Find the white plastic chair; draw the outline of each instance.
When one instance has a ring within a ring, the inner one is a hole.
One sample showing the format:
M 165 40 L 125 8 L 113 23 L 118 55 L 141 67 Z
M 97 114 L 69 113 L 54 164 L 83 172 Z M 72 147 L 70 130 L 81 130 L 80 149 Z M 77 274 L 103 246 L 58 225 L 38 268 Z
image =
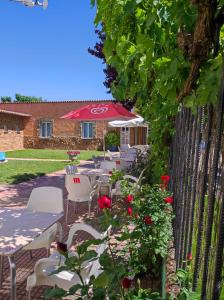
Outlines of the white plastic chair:
M 129 185 L 133 188 L 134 187 L 137 192 L 140 189 L 141 185 L 141 181 L 143 177 L 143 174 L 145 170 L 144 168 L 143 170 L 140 174 L 138 178 L 131 175 L 124 175 L 123 179 L 126 180 L 128 180 Z M 122 180 L 116 181 L 115 188 L 111 190 L 111 196 L 113 199 L 113 196 L 120 196 L 122 195 L 121 186 Z
M 98 169 L 100 166 L 100 162 L 94 154 L 92 157 L 92 159 L 94 163 L 95 168 Z
M 91 184 L 88 176 L 79 174 L 80 175 L 66 175 L 65 178 L 65 186 L 68 192 L 67 202 L 66 213 L 66 223 L 67 225 L 68 217 L 68 208 L 69 200 L 74 202 L 74 206 L 76 203 L 83 202 L 88 202 L 89 212 L 89 216 L 90 214 L 91 206 L 91 202 L 93 198 L 98 192 L 98 185 L 95 185 L 93 188 Z
M 131 161 L 126 161 L 122 159 L 119 159 L 119 158 L 115 160 L 116 165 L 116 169 L 119 170 L 126 170 L 130 168 L 132 166 L 133 162 Z
M 118 158 L 119 157 L 117 153 L 113 153 L 109 150 L 107 150 L 108 155 L 111 162 L 114 158 Z
M 65 167 L 66 173 L 66 174 L 70 175 L 74 174 L 78 172 L 78 169 L 76 165 L 68 165 Z
M 116 169 L 116 162 L 112 161 L 108 161 L 104 160 L 105 161 L 101 161 L 100 165 L 100 169 L 102 169 L 106 171 L 114 171 L 112 170 Z
M 64 212 L 63 199 L 63 194 L 62 189 L 56 187 L 52 187 L 46 186 L 48 187 L 44 187 L 34 188 L 31 193 L 28 201 L 27 210 L 40 212 L 57 213 L 59 214 Z M 24 250 L 32 250 L 42 248 L 46 248 L 49 256 L 50 249 L 51 243 L 55 240 L 57 232 L 59 232 L 59 240 L 62 241 L 62 228 L 60 223 L 56 223 L 44 232 L 38 237 L 25 247 L 24 246 Z
M 57 269 L 60 264 L 63 265 L 64 261 L 64 257 L 60 255 L 56 250 L 49 258 L 44 258 L 37 261 L 34 268 L 34 273 L 30 275 L 27 279 L 27 284 L 26 288 L 27 292 L 27 300 L 31 300 L 31 289 L 36 286 L 46 285 L 49 286 L 56 286 L 65 290 L 69 290 L 72 286 L 81 283 L 80 279 L 76 273 L 66 270 L 61 272 L 57 274 L 52 274 L 53 271 Z M 98 239 L 103 239 L 107 236 L 110 231 L 111 227 L 108 228 L 104 233 L 100 233 L 90 226 L 86 224 L 81 223 L 79 224 L 75 224 L 70 228 L 68 239 L 66 243 L 68 250 L 72 248 L 71 247 L 73 242 L 74 235 L 79 231 L 84 231 L 90 234 L 93 238 Z M 87 284 L 89 281 L 91 276 L 97 277 L 102 271 L 100 266 L 99 259 L 92 261 L 86 261 L 83 263 L 82 274 L 83 281 Z M 107 246 L 107 242 L 104 240 L 95 250 L 97 253 L 98 258 L 106 250 Z M 69 251 L 70 256 L 77 255 L 73 252 Z
M 130 148 L 130 144 L 121 144 L 118 148 L 120 152 L 122 152 L 126 151 Z

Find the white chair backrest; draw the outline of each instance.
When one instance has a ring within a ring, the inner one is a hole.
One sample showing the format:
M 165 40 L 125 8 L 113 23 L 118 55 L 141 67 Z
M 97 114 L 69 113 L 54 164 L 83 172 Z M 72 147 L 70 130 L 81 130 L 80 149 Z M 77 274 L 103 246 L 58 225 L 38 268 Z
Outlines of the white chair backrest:
M 104 160 L 105 161 L 101 161 L 100 165 L 100 169 L 111 171 L 113 171 L 113 169 L 116 169 L 116 162 L 112 161 L 108 161 Z
M 96 277 L 102 272 L 101 267 L 99 260 L 100 259 L 98 259 L 89 263 L 87 267 L 88 269 L 88 273 L 90 279 L 91 276 L 95 276 Z M 99 258 L 101 254 L 103 254 L 106 249 L 107 249 L 108 245 L 106 240 L 100 244 L 96 249 L 96 250 L 98 257 Z M 108 233 L 110 233 L 111 227 L 111 225 L 107 230 L 100 235 L 100 238 L 103 239 L 107 236 Z
M 83 197 L 88 196 L 89 196 L 92 190 L 92 187 L 88 176 L 86 175 L 77 175 L 73 174 L 75 175 L 65 175 L 65 186 L 68 192 L 68 199 L 72 201 L 74 201 L 81 202 Z
M 119 170 L 124 170 L 128 169 L 132 166 L 132 162 L 123 160 L 124 159 L 116 159 L 115 164 L 116 162 L 116 169 Z
M 111 227 L 111 225 L 105 232 L 101 233 L 100 233 L 91 226 L 87 224 L 81 223 L 77 223 L 73 224 L 69 231 L 69 233 L 68 238 L 66 243 L 69 250 L 71 247 L 73 242 L 74 236 L 77 232 L 78 231 L 82 231 L 82 230 L 87 232 L 95 239 L 103 239 L 110 233 Z M 87 273 L 89 279 L 93 274 L 95 277 L 98 275 L 103 271 L 100 268 L 100 264 L 98 258 L 97 260 L 88 262 L 85 262 L 84 265 L 85 273 Z M 107 246 L 108 246 L 106 241 L 103 241 L 100 245 L 96 247 L 96 250 L 98 257 L 106 250 Z
M 69 231 L 67 242 L 66 242 L 68 250 L 72 245 L 73 241 L 75 235 L 77 231 L 83 231 L 81 230 L 87 231 L 88 229 L 88 233 L 94 237 L 96 239 L 97 239 L 101 238 L 101 234 L 91 226 L 87 224 L 83 223 L 76 223 L 72 225 Z
M 64 168 L 66 169 L 66 174 L 70 175 L 74 174 L 78 172 L 78 169 L 76 165 L 68 165 Z
M 132 154 L 137 155 L 138 150 L 135 148 L 129 148 L 127 152 L 129 153 L 127 154 Z
M 94 161 L 95 168 L 99 168 L 100 166 L 100 162 L 94 154 L 92 157 L 93 163 Z
M 109 158 L 111 161 L 113 157 L 111 151 L 109 150 L 107 150 L 108 156 L 109 154 Z
M 42 187 L 34 188 L 31 193 L 28 201 L 27 208 L 28 209 L 34 211 L 42 212 L 57 213 L 61 213 L 64 211 L 63 200 L 63 194 L 62 189 L 56 187 L 52 187 L 46 186 L 48 187 Z
M 119 148 L 120 151 L 127 151 L 130 147 L 130 145 L 128 144 L 121 144 Z

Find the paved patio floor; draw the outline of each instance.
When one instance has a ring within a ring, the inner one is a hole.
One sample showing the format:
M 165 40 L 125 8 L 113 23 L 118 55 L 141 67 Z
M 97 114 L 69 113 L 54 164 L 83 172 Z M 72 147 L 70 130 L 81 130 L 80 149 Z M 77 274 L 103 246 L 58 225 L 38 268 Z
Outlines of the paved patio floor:
M 64 179 L 65 171 L 59 171 L 48 175 L 41 177 L 16 185 L 0 185 L 0 207 L 10 206 L 11 207 L 21 207 L 26 206 L 30 193 L 34 187 L 47 186 L 55 186 L 63 189 L 64 199 L 66 199 L 66 191 L 64 187 Z M 16 277 L 17 283 L 17 300 L 26 300 L 26 280 L 28 275 L 32 273 L 36 261 L 41 258 L 46 257 L 46 249 L 39 249 L 32 251 L 33 257 L 31 260 L 28 251 L 20 251 L 16 256 L 17 273 Z M 68 224 L 72 224 L 76 222 L 84 222 L 88 215 L 87 203 L 81 203 L 78 208 L 78 212 L 75 212 L 72 202 L 71 204 L 70 202 Z M 10 287 L 9 268 L 7 259 L 5 259 L 3 274 L 3 287 L 0 291 L 0 300 L 10 300 Z M 38 287 L 33 289 L 31 299 L 34 300 L 39 300 L 43 299 L 43 294 L 47 287 Z M 92 204 L 92 210 L 90 219 L 97 219 L 96 204 L 96 199 Z M 64 217 L 62 223 L 64 234 L 64 241 L 66 240 L 69 228 L 65 223 Z M 80 242 L 86 239 L 87 235 L 82 232 L 80 232 L 77 237 L 75 242 Z M 93 165 L 88 162 L 82 161 L 81 166 L 93 167 Z M 52 248 L 54 248 L 53 244 Z

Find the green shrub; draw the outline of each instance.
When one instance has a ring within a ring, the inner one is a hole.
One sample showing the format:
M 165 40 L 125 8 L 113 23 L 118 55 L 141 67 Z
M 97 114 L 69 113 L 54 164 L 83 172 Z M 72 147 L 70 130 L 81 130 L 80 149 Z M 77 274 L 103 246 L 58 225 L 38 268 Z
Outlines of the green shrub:
M 106 147 L 107 149 L 112 146 L 116 146 L 115 147 L 119 146 L 120 142 L 120 138 L 119 134 L 115 131 L 111 131 L 107 133 L 105 139 Z

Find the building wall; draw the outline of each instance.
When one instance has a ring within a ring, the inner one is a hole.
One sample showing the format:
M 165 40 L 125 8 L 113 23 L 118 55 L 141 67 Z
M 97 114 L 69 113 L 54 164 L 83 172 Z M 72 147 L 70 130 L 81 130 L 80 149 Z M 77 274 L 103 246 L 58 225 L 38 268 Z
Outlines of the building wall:
M 23 129 L 24 131 L 24 117 L 18 116 L 2 113 L 0 113 L 0 151 L 6 151 L 10 150 L 23 149 L 24 147 L 23 140 L 24 134 Z
M 25 123 L 24 132 L 24 147 L 29 148 L 74 149 L 92 149 L 102 149 L 103 127 L 103 121 L 96 122 L 96 134 L 94 139 L 85 140 L 81 138 L 81 123 L 78 121 L 61 119 L 60 117 L 73 110 L 89 104 L 100 103 L 110 103 L 110 101 L 65 101 L 61 102 L 50 102 L 28 103 L 0 103 L 0 109 L 1 109 L 24 113 L 32 115 L 32 117 Z M 53 133 L 51 138 L 40 138 L 40 134 L 39 125 L 41 120 L 52 120 L 53 124 Z

